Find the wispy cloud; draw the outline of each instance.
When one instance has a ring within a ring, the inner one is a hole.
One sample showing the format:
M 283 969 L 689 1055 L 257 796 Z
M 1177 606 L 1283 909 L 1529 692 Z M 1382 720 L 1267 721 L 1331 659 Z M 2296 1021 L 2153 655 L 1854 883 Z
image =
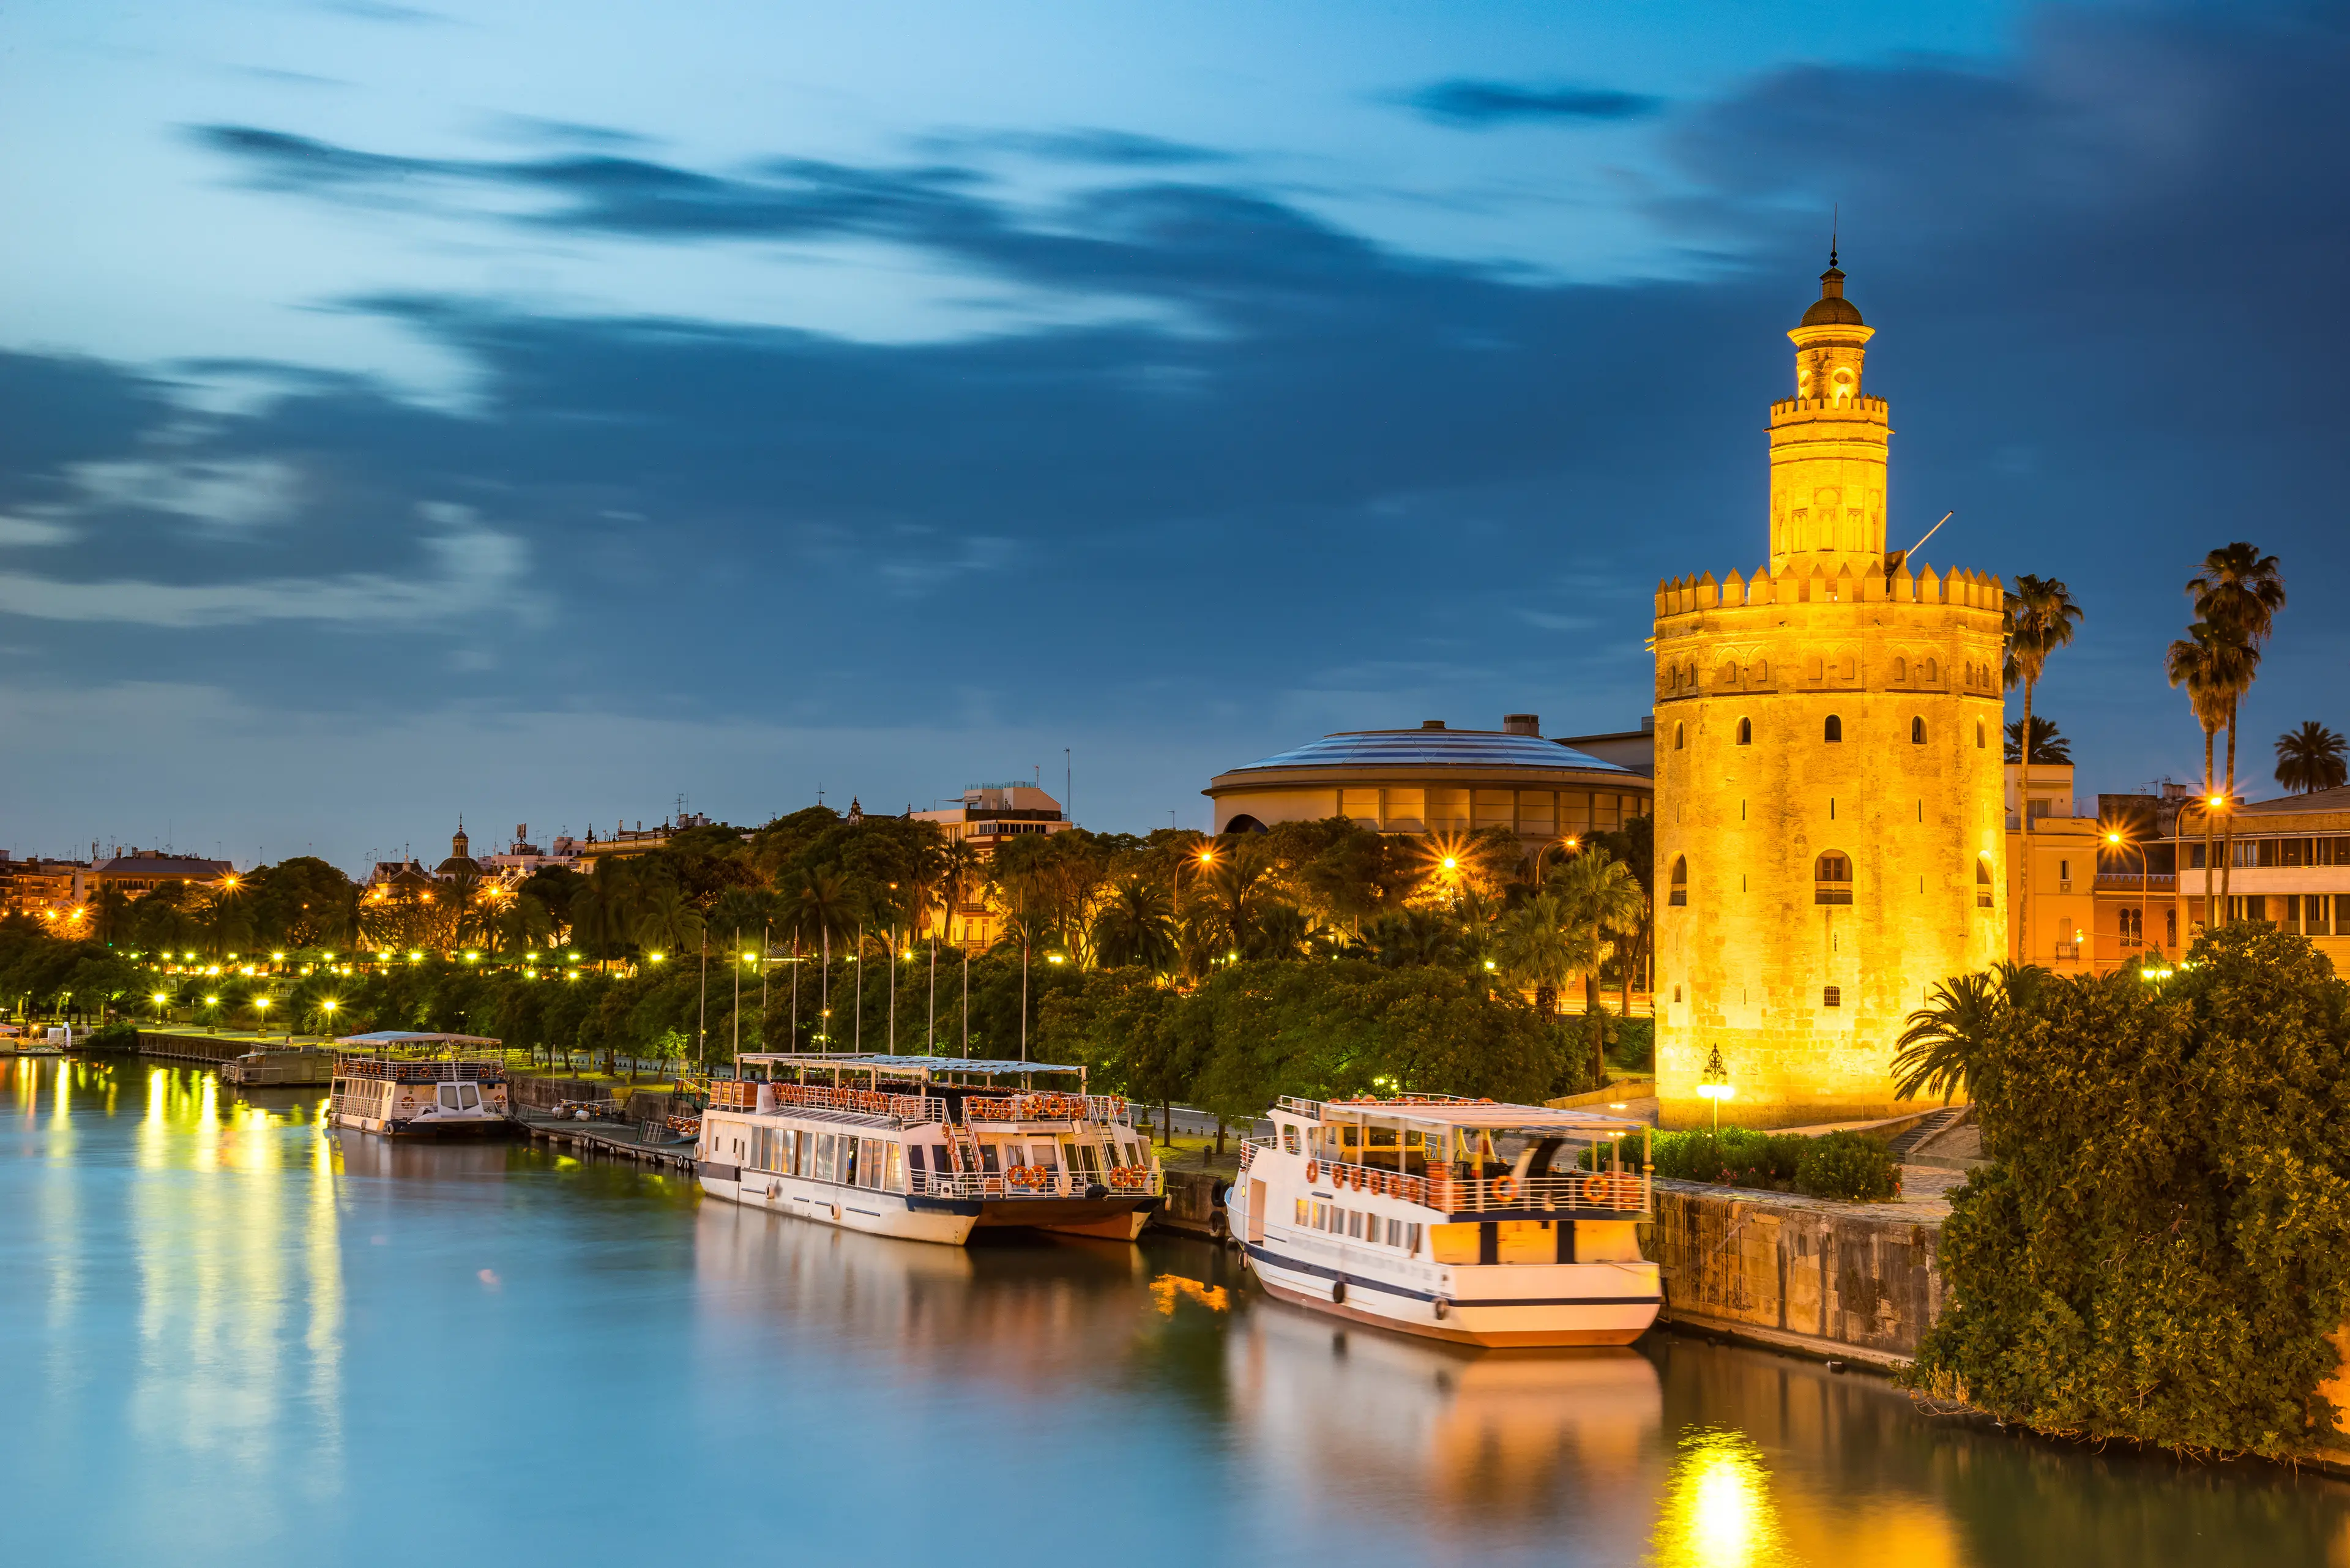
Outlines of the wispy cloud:
M 1616 89 L 1567 85 L 1539 86 L 1458 78 L 1430 85 L 1409 95 L 1406 100 L 1428 119 L 1459 128 L 1480 129 L 1512 123 L 1621 121 L 1653 116 L 1664 107 L 1661 98 Z

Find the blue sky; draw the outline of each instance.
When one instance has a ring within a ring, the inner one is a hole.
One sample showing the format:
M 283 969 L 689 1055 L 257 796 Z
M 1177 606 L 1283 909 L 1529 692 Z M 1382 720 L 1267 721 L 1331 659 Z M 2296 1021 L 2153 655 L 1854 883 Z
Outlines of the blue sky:
M 0 720 L 15 741 L 5 838 L 22 854 L 103 840 L 339 860 L 527 820 L 539 835 L 694 807 L 748 823 L 816 798 L 891 810 L 1074 758 L 1077 815 L 1106 829 L 1201 822 L 1209 774 L 1327 731 L 1540 711 L 1552 733 L 1627 726 L 1648 709 L 1648 594 L 1659 575 L 1752 568 L 1763 552 L 1763 406 L 1791 382 L 1785 329 L 1814 292 L 1828 207 L 1840 202 L 1850 292 L 1877 327 L 1870 389 L 1893 400 L 1896 532 L 1958 509 L 1928 554 L 1939 564 L 2065 577 L 2089 614 L 2042 695 L 2098 788 L 2195 771 L 2199 738 L 2158 668 L 2200 553 L 2239 536 L 2282 555 L 2294 596 L 2244 722 L 2255 780 L 2277 731 L 2342 711 L 2344 305 L 2349 34 L 2333 8 L 1669 4 L 1158 5 L 105 4 L 13 6 L 0 65 Z

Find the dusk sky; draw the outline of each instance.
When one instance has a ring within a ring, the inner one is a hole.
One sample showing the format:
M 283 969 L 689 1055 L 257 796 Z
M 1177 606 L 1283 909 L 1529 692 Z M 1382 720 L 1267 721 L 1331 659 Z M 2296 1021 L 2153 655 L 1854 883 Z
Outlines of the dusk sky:
M 2160 669 L 2201 554 L 2240 537 L 2281 556 L 2292 597 L 2243 719 L 2252 794 L 2270 794 L 2273 736 L 2308 718 L 2345 729 L 2350 13 L 2339 5 L 1372 4 L 329 4 L 62 0 L 0 10 L 0 708 L 8 750 L 0 847 L 57 855 L 120 841 L 247 859 L 438 851 L 461 811 L 478 839 L 660 819 L 677 802 L 745 825 L 815 801 L 892 811 L 1035 770 L 1097 829 L 1204 825 L 1209 775 L 1327 732 L 1540 712 L 1549 734 L 1633 727 L 1648 710 L 1650 592 L 1660 575 L 1753 569 L 1765 555 L 1765 405 L 1793 392 L 1789 328 L 1817 291 L 1832 211 L 1894 425 L 1892 533 L 1905 545 L 1953 508 L 1928 561 L 2069 582 L 2087 618 L 2041 691 L 2095 791 L 2197 774 L 2200 734 Z

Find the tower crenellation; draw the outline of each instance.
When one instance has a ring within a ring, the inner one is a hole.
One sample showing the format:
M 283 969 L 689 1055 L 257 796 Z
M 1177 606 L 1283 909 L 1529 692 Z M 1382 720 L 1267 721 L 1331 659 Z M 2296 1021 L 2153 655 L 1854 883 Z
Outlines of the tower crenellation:
M 1887 405 L 1860 389 L 1870 337 L 1832 261 L 1820 295 L 1794 331 L 1798 396 L 1771 405 L 1769 556 L 1752 572 L 1667 577 L 1655 597 L 1658 882 L 1656 998 L 1659 1091 L 1669 1121 L 1699 1115 L 1698 1074 L 1716 1048 L 1733 1075 L 1727 1116 L 1763 1123 L 1854 1118 L 1890 1109 L 1893 1043 L 1933 981 L 1991 963 L 2005 947 L 2001 661 L 2003 585 L 1995 576 L 1916 563 L 1887 548 Z

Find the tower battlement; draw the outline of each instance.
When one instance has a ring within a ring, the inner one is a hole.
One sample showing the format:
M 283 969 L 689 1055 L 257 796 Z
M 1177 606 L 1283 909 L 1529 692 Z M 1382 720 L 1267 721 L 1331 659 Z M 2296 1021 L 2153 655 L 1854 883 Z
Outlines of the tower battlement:
M 1718 582 L 1711 574 L 1659 580 L 1654 597 L 1659 636 L 1665 635 L 1665 623 L 1674 618 L 1713 610 L 1789 604 L 1872 603 L 1957 606 L 1997 612 L 2003 608 L 2005 589 L 2000 576 L 1956 568 L 1939 576 L 1929 565 L 1914 575 L 1902 566 L 1887 572 L 1870 566 L 1856 574 L 1846 564 L 1831 574 L 1817 565 L 1797 566 L 1774 574 L 1761 566 L 1750 578 L 1734 570 Z
M 1806 420 L 1848 418 L 1857 422 L 1884 423 L 1889 421 L 1888 404 L 1885 399 L 1867 396 L 1856 396 L 1839 401 L 1802 397 L 1775 400 L 1770 406 L 1771 421 L 1775 425 L 1800 418 Z

